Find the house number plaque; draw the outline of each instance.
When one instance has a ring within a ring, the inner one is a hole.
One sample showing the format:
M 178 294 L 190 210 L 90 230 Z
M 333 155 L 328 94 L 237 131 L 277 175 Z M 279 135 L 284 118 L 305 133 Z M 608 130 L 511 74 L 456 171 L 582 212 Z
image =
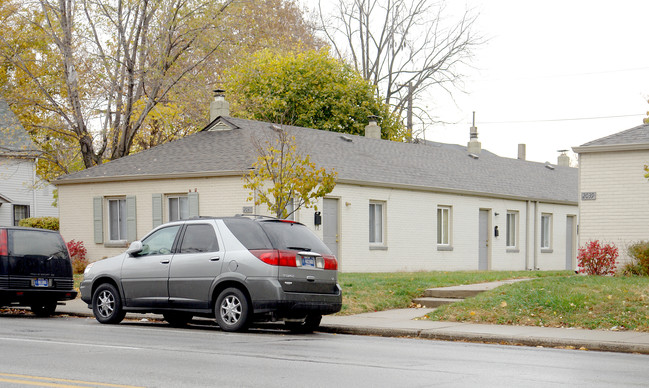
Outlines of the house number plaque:
M 581 198 L 583 201 L 588 200 L 596 200 L 596 192 L 582 192 L 581 194 Z

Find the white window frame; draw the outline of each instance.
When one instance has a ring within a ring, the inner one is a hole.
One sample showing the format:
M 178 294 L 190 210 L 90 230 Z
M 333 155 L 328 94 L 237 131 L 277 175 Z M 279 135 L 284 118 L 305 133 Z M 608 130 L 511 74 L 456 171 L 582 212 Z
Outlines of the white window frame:
M 452 206 L 438 205 L 436 213 L 437 225 L 437 244 L 438 248 L 447 248 L 452 246 Z
M 552 249 L 552 214 L 548 213 L 541 213 L 540 242 L 540 248 L 547 251 Z
M 128 240 L 127 233 L 128 233 L 127 226 L 127 208 L 126 197 L 115 197 L 111 198 L 106 198 L 108 231 L 108 242 L 124 242 Z M 114 201 L 118 203 L 117 215 L 115 215 L 111 205 Z M 117 236 L 113 236 L 113 222 L 117 222 Z
M 190 219 L 189 202 L 189 198 L 187 194 L 175 194 L 173 195 L 166 195 L 166 202 L 167 210 L 166 214 L 168 222 Z M 184 200 L 185 212 L 184 218 L 182 212 L 183 209 L 181 208 L 183 199 Z M 172 217 L 172 211 L 175 207 L 176 209 L 177 218 Z M 172 204 L 172 200 L 176 200 L 176 204 Z
M 385 246 L 386 226 L 386 203 L 383 201 L 370 201 L 369 206 L 368 224 L 369 240 L 370 245 L 375 246 Z M 377 225 L 381 229 L 377 231 Z
M 519 225 L 519 211 L 507 211 L 506 218 L 506 247 L 510 249 L 514 249 L 518 247 Z

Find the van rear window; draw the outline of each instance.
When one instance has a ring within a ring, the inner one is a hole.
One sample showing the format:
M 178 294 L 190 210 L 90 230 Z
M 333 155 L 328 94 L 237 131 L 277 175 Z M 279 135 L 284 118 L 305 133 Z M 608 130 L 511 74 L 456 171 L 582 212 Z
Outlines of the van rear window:
M 56 233 L 34 230 L 9 230 L 8 247 L 10 256 L 43 256 L 47 257 L 54 256 L 61 258 L 69 259 L 67 249 L 63 240 L 60 235 Z

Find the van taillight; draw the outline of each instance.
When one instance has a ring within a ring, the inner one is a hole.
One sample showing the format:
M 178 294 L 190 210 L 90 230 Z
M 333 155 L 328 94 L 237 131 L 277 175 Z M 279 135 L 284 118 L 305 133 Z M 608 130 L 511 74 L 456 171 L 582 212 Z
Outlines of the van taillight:
M 294 251 L 276 250 L 250 250 L 250 252 L 258 258 L 265 263 L 270 265 L 277 266 L 296 267 L 296 255 Z
M 8 254 L 8 245 L 7 230 L 5 229 L 1 229 L 0 232 L 0 256 L 7 256 Z

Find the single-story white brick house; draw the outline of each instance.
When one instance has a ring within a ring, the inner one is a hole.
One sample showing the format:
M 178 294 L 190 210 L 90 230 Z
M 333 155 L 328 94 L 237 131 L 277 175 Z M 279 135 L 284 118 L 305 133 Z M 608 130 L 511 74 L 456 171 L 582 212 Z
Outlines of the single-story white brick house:
M 374 272 L 440 270 L 510 270 L 575 268 L 577 216 L 577 169 L 500 157 L 481 148 L 476 138 L 469 144 L 471 153 L 463 146 L 430 142 L 404 143 L 291 126 L 282 126 L 297 139 L 298 150 L 309 155 L 318 166 L 335 169 L 338 173 L 337 186 L 317 206 L 321 214 L 321 223 L 316 222 L 315 209 L 300 209 L 294 218 L 310 227 L 337 255 L 343 272 Z M 247 200 L 248 191 L 243 189 L 242 177 L 257 159 L 252 139 L 276 136 L 271 123 L 229 117 L 226 111 L 217 116 L 199 133 L 58 179 L 61 232 L 64 238 L 84 241 L 92 261 L 119 253 L 133 240 L 140 238 L 154 226 L 167 221 L 199 215 L 226 216 L 243 213 L 268 213 Z M 377 133 L 371 124 L 368 133 Z
M 626 247 L 631 243 L 643 240 L 649 240 L 649 182 L 645 176 L 644 166 L 649 164 L 649 125 L 641 125 L 572 148 L 579 155 L 579 191 L 580 227 L 579 242 L 580 246 L 589 241 L 598 240 L 604 243 L 614 243 L 620 252 L 619 264 L 627 263 Z

